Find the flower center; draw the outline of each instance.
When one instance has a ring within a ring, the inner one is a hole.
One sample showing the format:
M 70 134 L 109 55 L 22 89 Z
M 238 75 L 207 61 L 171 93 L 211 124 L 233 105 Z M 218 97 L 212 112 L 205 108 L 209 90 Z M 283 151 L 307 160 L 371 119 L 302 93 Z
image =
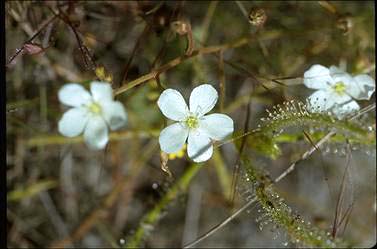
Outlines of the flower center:
M 345 93 L 346 87 L 344 83 L 342 82 L 338 82 L 332 87 L 335 92 L 340 95 L 343 95 Z
M 197 128 L 198 126 L 198 121 L 197 117 L 193 116 L 189 116 L 185 121 L 186 125 L 190 128 Z
M 100 105 L 94 102 L 92 103 L 88 106 L 89 111 L 94 114 L 100 114 L 102 111 L 102 109 Z

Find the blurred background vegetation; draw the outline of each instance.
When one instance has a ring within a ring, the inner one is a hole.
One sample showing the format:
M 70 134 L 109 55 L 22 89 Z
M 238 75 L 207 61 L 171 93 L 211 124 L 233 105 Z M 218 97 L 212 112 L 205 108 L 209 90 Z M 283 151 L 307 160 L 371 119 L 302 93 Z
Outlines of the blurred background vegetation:
M 256 129 L 267 115 L 266 110 L 290 100 L 304 100 L 312 92 L 302 85 L 302 75 L 312 64 L 337 65 L 354 74 L 366 73 L 375 78 L 375 9 L 373 1 L 249 1 L 165 1 L 7 1 L 6 8 L 7 183 L 7 234 L 9 247 L 121 247 L 133 241 L 140 247 L 179 247 L 191 242 L 225 219 L 256 194 L 245 169 L 233 170 L 239 163 L 240 140 L 217 148 L 212 158 L 204 164 L 193 165 L 186 156 L 168 161 L 171 177 L 161 169 L 158 134 L 167 123 L 155 103 L 163 88 L 176 88 L 188 99 L 191 90 L 198 84 L 209 83 L 219 90 L 221 96 L 215 110 L 229 115 L 235 120 L 235 135 L 243 134 L 249 108 L 249 129 Z M 338 196 L 346 196 L 343 206 L 352 205 L 352 209 L 347 216 L 347 228 L 336 236 L 344 239 L 352 246 L 370 247 L 376 243 L 376 191 L 375 114 L 372 110 L 358 124 L 371 131 L 365 143 L 352 145 L 352 154 L 348 151 L 346 141 L 330 142 L 306 160 L 274 187 L 276 191 L 294 211 L 297 218 L 331 234 Z M 112 134 L 107 148 L 102 151 L 90 151 L 80 137 L 71 139 L 60 136 L 57 131 L 57 123 L 65 109 L 57 100 L 57 92 L 65 83 L 76 82 L 86 85 L 94 79 L 107 79 L 118 92 L 116 98 L 124 104 L 129 116 L 127 128 Z M 288 231 L 264 212 L 263 203 L 256 202 L 229 223 L 195 246 L 206 247 L 271 247 L 302 246 L 303 241 L 293 240 Z M 253 164 L 275 178 L 313 145 L 298 127 L 300 136 L 280 137 L 279 149 L 257 151 L 257 144 L 247 143 L 244 153 L 253 157 Z M 350 171 L 347 181 L 342 178 L 348 160 Z M 363 107 L 375 102 L 374 94 L 371 100 L 360 103 Z M 157 72 L 146 80 L 137 80 L 151 72 Z M 321 127 L 304 127 L 314 137 L 312 129 Z

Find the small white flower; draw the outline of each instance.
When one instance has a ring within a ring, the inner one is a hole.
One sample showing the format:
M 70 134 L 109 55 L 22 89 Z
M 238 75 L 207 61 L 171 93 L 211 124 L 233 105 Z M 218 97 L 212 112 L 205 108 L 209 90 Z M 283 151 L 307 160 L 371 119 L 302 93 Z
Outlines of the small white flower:
M 68 137 L 74 137 L 84 132 L 84 139 L 89 148 L 97 150 L 105 147 L 108 142 L 108 128 L 115 130 L 120 128 L 127 122 L 127 114 L 122 104 L 118 101 L 113 100 L 112 89 L 109 83 L 104 82 L 92 81 L 90 87 L 90 93 L 81 85 L 73 83 L 66 84 L 59 90 L 58 97 L 61 103 L 73 107 L 64 113 L 58 124 L 58 129 L 61 134 Z
M 206 115 L 205 114 L 212 110 L 216 103 L 218 98 L 218 93 L 210 84 L 203 84 L 193 89 L 189 101 L 190 108 L 188 108 L 184 99 L 178 91 L 171 89 L 166 89 L 160 96 L 157 103 L 162 113 L 168 118 L 177 122 L 167 127 L 161 131 L 159 139 L 161 150 L 167 153 L 174 153 L 180 150 L 187 140 L 187 148 L 188 156 L 195 162 L 202 162 L 207 160 L 212 156 L 213 150 L 212 140 L 221 140 L 233 133 L 233 120 L 227 115 L 217 113 Z
M 316 64 L 304 73 L 304 84 L 309 88 L 318 90 L 315 92 L 308 98 L 312 111 L 330 111 L 339 118 L 341 118 L 350 113 L 358 110 L 361 108 L 355 100 L 369 100 L 375 89 L 375 80 L 366 74 L 357 75 L 354 77 L 335 66 L 329 68 Z

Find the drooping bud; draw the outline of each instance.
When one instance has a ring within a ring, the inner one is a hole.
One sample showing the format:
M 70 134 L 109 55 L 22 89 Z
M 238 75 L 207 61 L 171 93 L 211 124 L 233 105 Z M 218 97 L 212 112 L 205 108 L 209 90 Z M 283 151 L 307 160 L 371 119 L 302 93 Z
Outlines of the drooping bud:
M 257 27 L 260 27 L 264 25 L 267 19 L 267 15 L 263 8 L 253 7 L 250 11 L 248 16 L 249 20 L 249 22 L 253 25 Z
M 336 27 L 341 30 L 342 30 L 344 35 L 348 34 L 352 28 L 353 26 L 353 22 L 351 14 L 347 13 L 343 15 L 341 15 L 339 16 L 336 21 Z
M 31 43 L 27 43 L 23 45 L 23 50 L 24 54 L 33 55 L 35 55 L 40 53 L 44 51 L 43 47 L 37 44 Z
M 172 30 L 180 35 L 186 35 L 189 31 L 191 28 L 189 23 L 187 22 L 178 20 L 171 23 L 171 28 Z

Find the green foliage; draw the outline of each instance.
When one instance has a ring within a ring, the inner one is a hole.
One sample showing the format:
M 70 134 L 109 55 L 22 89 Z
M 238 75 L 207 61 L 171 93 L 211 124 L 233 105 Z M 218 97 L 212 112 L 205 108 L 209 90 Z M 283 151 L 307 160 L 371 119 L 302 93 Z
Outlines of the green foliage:
M 133 235 L 126 239 L 127 243 L 124 248 L 134 248 L 139 247 L 141 242 L 151 233 L 160 217 L 161 217 L 163 212 L 178 196 L 180 194 L 186 190 L 193 177 L 194 177 L 201 167 L 197 164 L 192 164 L 185 172 L 181 178 L 175 183 L 158 203 L 148 212 L 145 215 L 140 222 L 138 227 Z
M 264 134 L 260 132 L 256 132 L 250 134 L 247 139 L 247 144 L 248 144 L 250 148 L 263 155 L 272 158 L 270 159 L 274 159 L 278 158 L 281 154 L 281 150 L 276 142 L 274 137 L 267 135 Z
M 312 92 L 302 85 L 302 74 L 313 64 L 345 66 L 350 73 L 366 73 L 375 78 L 375 18 L 373 2 L 347 1 L 318 1 L 313 2 L 287 1 L 240 1 L 236 2 L 212 1 L 198 3 L 193 1 L 75 1 L 69 2 L 7 1 L 5 18 L 6 42 L 6 55 L 9 59 L 27 43 L 47 46 L 43 53 L 34 55 L 21 53 L 6 67 L 7 135 L 7 219 L 9 247 L 51 247 L 57 239 L 59 247 L 119 246 L 119 236 L 127 234 L 126 247 L 139 247 L 147 240 L 150 247 L 180 246 L 181 238 L 171 236 L 172 231 L 178 235 L 185 225 L 185 211 L 168 208 L 187 189 L 197 173 L 204 171 L 195 181 L 204 191 L 205 196 L 200 203 L 200 233 L 214 224 L 221 215 L 229 219 L 228 201 L 232 186 L 232 168 L 239 155 L 231 146 L 216 149 L 206 168 L 194 164 L 189 167 L 186 159 L 169 160 L 169 167 L 176 177 L 172 185 L 160 168 L 159 147 L 148 150 L 141 146 L 145 143 L 157 143 L 159 135 L 166 122 L 155 103 L 163 88 L 176 88 L 187 98 L 192 88 L 201 83 L 208 83 L 221 90 L 221 78 L 225 90 L 219 94 L 223 112 L 232 117 L 238 129 L 231 140 L 218 143 L 233 143 L 238 150 L 245 141 L 244 156 L 241 165 L 253 183 L 245 182 L 249 189 L 257 198 L 264 214 L 248 213 L 247 217 L 265 215 L 289 235 L 291 241 L 299 246 L 314 247 L 351 246 L 342 240 L 330 238 L 327 232 L 310 224 L 292 210 L 299 196 L 293 195 L 286 201 L 293 204 L 291 208 L 277 194 L 283 191 L 294 191 L 299 183 L 307 181 L 304 176 L 285 183 L 282 191 L 272 184 L 266 172 L 260 170 L 253 152 L 274 164 L 290 161 L 293 155 L 317 142 L 331 131 L 337 133 L 328 139 L 325 146 L 344 146 L 348 144 L 359 150 L 352 151 L 353 164 L 364 152 L 365 148 L 375 154 L 376 137 L 374 115 L 368 112 L 368 120 L 339 120 L 326 113 L 309 113 L 304 104 L 296 100 L 304 100 Z M 113 78 L 114 95 L 128 110 L 128 123 L 124 130 L 109 133 L 110 142 L 105 150 L 93 152 L 83 145 L 83 136 L 70 138 L 57 135 L 57 124 L 65 109 L 58 100 L 57 93 L 66 82 L 77 82 L 89 89 L 89 83 L 99 77 L 92 68 L 84 65 L 93 57 L 95 63 L 104 67 Z M 372 205 L 375 201 L 375 180 L 370 173 L 374 159 L 369 156 L 357 171 L 359 206 L 353 210 L 344 240 L 356 242 L 364 247 L 368 240 L 375 240 Z M 261 245 L 272 239 L 264 234 L 255 234 L 260 241 L 245 242 L 244 237 L 246 220 L 235 222 L 230 235 L 218 232 L 216 240 L 209 240 L 202 246 L 208 246 L 215 242 L 228 243 L 228 247 Z M 191 56 L 184 55 L 188 38 L 173 32 L 169 24 L 177 19 L 185 20 L 191 25 L 194 51 Z M 260 8 L 266 12 L 267 20 L 264 26 L 256 27 L 249 22 L 247 14 L 252 8 Z M 242 132 L 244 113 L 241 108 L 248 103 L 254 108 L 249 123 L 252 128 L 259 123 L 259 127 L 246 133 Z M 322 213 L 328 223 L 333 210 L 329 208 L 334 202 L 319 203 L 329 209 Z M 43 192 L 52 200 L 46 207 L 36 196 Z M 271 107 L 271 111 L 259 122 L 261 110 Z M 69 19 L 77 32 L 77 37 L 71 28 L 63 17 Z M 373 97 L 370 102 L 360 101 L 360 107 L 376 101 Z M 332 174 L 341 175 L 339 169 L 331 167 Z M 338 178 L 332 176 L 331 185 L 336 186 Z M 160 219 L 167 210 L 170 214 L 165 220 Z M 124 70 L 128 70 L 127 78 L 122 82 Z M 49 21 L 59 10 L 62 14 Z M 152 183 L 158 183 L 158 189 L 152 189 Z M 314 217 L 313 204 L 308 211 Z M 278 79 L 285 84 L 278 84 L 273 79 Z M 290 99 L 295 101 L 276 105 Z M 240 10 L 239 5 L 244 5 L 244 13 Z M 80 43 L 89 50 L 85 53 Z M 299 149 L 285 151 L 286 147 Z
M 307 222 L 292 210 L 278 194 L 274 187 L 273 187 L 268 175 L 253 166 L 249 159 L 243 159 L 242 164 L 245 169 L 255 191 L 254 192 L 258 199 L 259 204 L 261 204 L 263 210 L 267 215 L 268 219 L 275 223 L 287 233 L 293 243 L 307 247 L 322 247 L 326 248 L 347 247 L 346 243 L 339 239 L 333 239 L 328 232 L 322 230 L 314 226 L 309 222 Z
M 308 111 L 303 103 L 291 101 L 287 102 L 282 105 L 277 105 L 273 107 L 273 112 L 268 111 L 268 118 L 262 118 L 262 124 L 258 125 L 258 128 L 248 133 L 247 143 L 249 147 L 259 153 L 272 159 L 276 159 L 282 153 L 277 143 L 286 142 L 293 142 L 303 140 L 305 137 L 303 132 L 308 132 L 315 143 L 330 131 L 335 131 L 337 134 L 330 139 L 330 143 L 338 143 L 347 141 L 352 144 L 374 145 L 377 142 L 375 136 L 369 136 L 370 132 L 366 125 L 348 120 L 340 120 L 335 118 L 331 115 L 326 113 L 313 113 Z M 289 130 L 297 130 L 300 132 L 293 132 Z M 234 137 L 238 137 L 237 133 Z

